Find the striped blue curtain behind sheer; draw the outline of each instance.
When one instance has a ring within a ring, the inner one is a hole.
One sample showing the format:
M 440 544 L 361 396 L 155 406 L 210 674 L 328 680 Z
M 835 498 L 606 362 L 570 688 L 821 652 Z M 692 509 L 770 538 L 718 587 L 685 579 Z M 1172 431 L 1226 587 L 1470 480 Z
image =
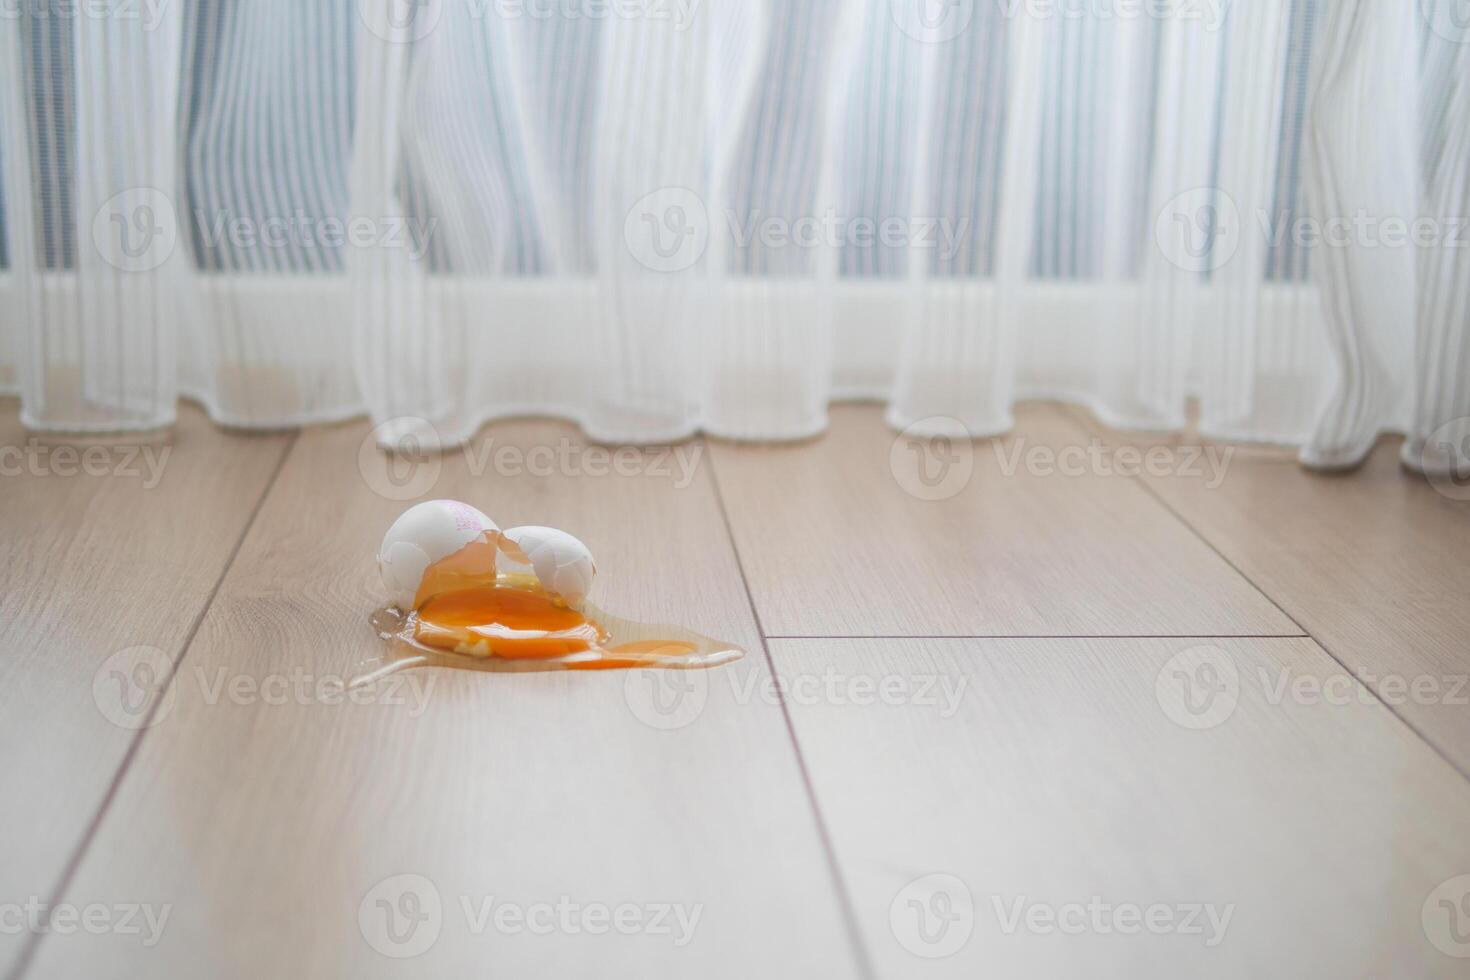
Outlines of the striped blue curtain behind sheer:
M 294 4 L 200 0 L 187 4 L 182 57 L 187 82 L 180 94 L 180 129 L 185 216 L 195 265 L 204 271 L 238 273 L 301 273 L 342 272 L 343 244 L 305 240 L 298 230 L 320 226 L 325 218 L 344 220 L 348 211 L 346 173 L 351 147 L 354 89 L 352 73 L 355 11 L 349 2 Z M 264 228 L 272 219 L 289 221 L 298 232 L 277 234 L 278 246 L 242 229 Z
M 295 216 L 303 222 L 347 214 L 345 170 L 351 140 L 353 6 L 349 1 L 295 6 L 241 3 L 234 0 L 195 0 L 186 6 L 182 61 L 189 84 L 179 92 L 186 225 L 198 269 L 230 272 L 341 269 L 341 246 L 328 245 L 308 251 L 289 240 L 278 250 L 239 232 L 242 224 L 260 225 L 271 216 Z M 64 16 L 59 7 L 25 4 L 18 6 L 24 77 L 31 100 L 33 179 L 40 220 L 39 252 L 47 268 L 71 268 L 76 255 L 74 195 L 76 15 Z M 9 234 L 0 235 L 0 248 L 9 249 Z M 6 212 L 0 197 L 0 222 Z
M 32 153 L 36 165 L 32 170 L 39 222 L 39 261 L 48 269 L 74 268 L 76 256 L 76 230 L 75 198 L 70 185 L 74 178 L 75 128 L 75 84 L 73 20 L 59 17 L 27 17 L 20 20 L 22 50 L 27 62 L 22 72 L 31 85 L 34 136 Z
M 278 248 L 240 230 L 283 215 L 304 228 L 347 216 L 347 177 L 354 111 L 353 61 L 357 14 L 352 0 L 301 5 L 194 0 L 186 6 L 183 58 L 188 85 L 180 94 L 185 213 L 193 258 L 199 269 L 235 272 L 341 272 L 343 246 L 335 239 L 309 245 L 288 235 Z M 974 25 L 942 53 L 939 118 L 949 121 L 936 138 L 935 210 L 965 229 L 951 253 L 937 249 L 930 257 L 938 273 L 985 276 L 992 267 L 1005 109 L 1007 4 L 978 4 Z M 1049 49 L 1031 274 L 1041 278 L 1084 278 L 1096 271 L 1106 188 L 1092 182 L 1103 134 L 1098 126 L 1096 68 L 1110 53 L 1093 35 L 1097 21 L 1078 17 L 1064 20 L 1063 41 Z M 850 216 L 874 219 L 906 211 L 918 89 L 911 47 L 889 21 L 873 17 L 865 34 L 862 68 L 850 82 L 858 93 L 848 120 L 844 162 Z M 44 202 L 41 250 L 49 267 L 66 268 L 75 249 L 73 200 L 65 185 L 76 137 L 66 109 L 74 103 L 73 17 L 50 16 L 21 19 L 36 120 L 36 197 Z M 542 160 L 557 169 L 554 182 L 569 215 L 585 215 L 593 105 L 600 36 L 594 20 L 582 19 L 571 29 L 547 29 L 529 50 L 541 83 L 532 89 L 540 117 L 557 121 Z M 1288 227 L 1302 207 L 1301 141 L 1318 0 L 1287 0 L 1293 10 L 1273 216 Z M 482 84 L 455 96 L 482 106 L 511 199 L 527 200 L 526 157 L 516 144 L 525 135 L 507 131 L 493 36 L 487 36 L 471 79 Z M 792 111 L 782 97 L 813 91 L 811 17 L 783 5 L 774 31 L 773 58 L 789 47 L 782 74 L 769 77 L 759 98 L 763 113 Z M 809 198 L 816 172 L 783 173 L 758 140 L 746 141 L 737 198 L 750 202 L 764 185 Z M 544 267 L 536 214 L 523 208 L 510 226 L 506 272 L 532 276 Z M 905 267 L 903 248 L 846 246 L 841 274 L 857 278 L 895 276 Z M 1266 276 L 1273 279 L 1303 279 L 1308 268 L 1306 253 L 1289 235 L 1273 236 Z M 573 265 L 586 270 L 592 264 L 585 231 L 563 238 L 580 244 Z M 455 271 L 442 243 L 429 239 L 435 269 Z M 1141 206 L 1134 213 L 1141 250 L 1149 216 Z M 415 200 L 411 160 L 402 184 L 405 200 Z M 1148 172 L 1140 167 L 1136 201 L 1146 201 Z M 1447 89 L 1425 91 L 1442 114 Z M 1152 22 L 1149 58 L 1157 63 L 1157 25 Z M 0 261 L 8 265 L 9 234 L 0 235 Z M 763 272 L 754 256 L 747 254 L 745 272 Z M 1437 38 L 1424 27 L 1426 50 Z M 780 203 L 767 213 L 793 213 Z
M 1305 280 L 1310 272 L 1309 254 L 1297 237 L 1283 231 L 1297 224 L 1306 210 L 1303 201 L 1303 142 L 1305 135 L 1305 114 L 1309 89 L 1311 64 L 1320 0 L 1292 0 L 1289 42 L 1286 64 L 1286 85 L 1282 95 L 1282 121 L 1272 209 L 1269 216 L 1273 227 L 1268 253 L 1266 277 L 1274 281 Z
M 751 108 L 732 140 L 726 161 L 728 212 L 714 230 L 724 236 L 731 276 L 810 276 L 815 257 L 809 252 L 769 246 L 757 233 L 756 223 L 764 216 L 791 216 L 812 214 L 820 195 L 821 168 L 812 164 L 821 159 L 821 139 L 833 47 L 821 40 L 836 29 L 835 16 L 840 5 L 829 0 L 817 0 L 804 4 L 781 5 L 773 10 L 769 28 L 771 42 L 756 77 L 762 81 L 751 95 Z
M 347 166 L 350 159 L 356 10 L 352 0 L 325 0 L 302 7 L 223 0 L 193 0 L 184 29 L 185 90 L 180 92 L 188 234 L 196 266 L 218 272 L 341 272 L 343 244 L 288 240 L 282 249 L 240 230 L 283 215 L 306 227 L 347 216 Z M 976 6 L 975 25 L 943 50 L 937 118 L 946 120 L 936 146 L 935 212 L 964 227 L 952 254 L 936 249 L 931 262 L 946 275 L 985 275 L 991 270 L 1005 106 L 1005 3 Z M 1086 278 L 1098 266 L 1102 187 L 1091 181 L 1091 162 L 1099 151 L 1097 65 L 1108 53 L 1091 34 L 1096 22 L 1072 17 L 1064 22 L 1063 41 L 1049 49 L 1032 273 L 1039 278 Z M 906 38 L 889 19 L 871 18 L 863 41 L 865 69 L 852 80 L 862 99 L 848 120 L 845 170 L 852 215 L 876 218 L 906 210 L 907 147 L 913 143 L 917 83 Z M 583 19 L 568 29 L 545 29 L 530 53 L 542 83 L 532 88 L 540 118 L 556 120 L 545 159 L 561 164 L 553 182 L 571 214 L 586 213 L 592 101 L 601 40 L 594 21 Z M 37 197 L 48 202 L 41 249 L 51 267 L 66 267 L 75 249 L 72 200 L 65 183 L 76 138 L 62 108 L 72 103 L 72 18 L 25 18 L 24 29 L 38 120 L 35 152 L 50 165 L 36 172 Z M 1301 207 L 1301 138 L 1318 0 L 1291 0 L 1292 23 L 1273 216 L 1289 226 Z M 459 95 L 477 103 L 492 130 L 509 197 L 526 201 L 524 134 L 504 130 L 504 84 L 497 84 L 493 37 L 478 52 L 480 88 Z M 504 272 L 533 276 L 544 266 L 535 210 L 522 209 L 510 225 Z M 810 16 L 785 6 L 773 31 L 776 47 L 795 47 L 786 72 L 810 71 Z M 780 176 L 750 155 L 736 171 L 739 197 L 751 202 L 766 187 L 789 184 L 798 200 L 812 193 L 792 183 L 814 179 L 814 171 Z M 842 276 L 896 276 L 904 266 L 904 248 L 846 247 Z M 1272 240 L 1267 279 L 1304 279 L 1308 256 L 1285 234 Z M 782 112 L 781 95 L 804 85 L 790 74 L 767 77 L 760 112 Z M 565 238 L 579 243 L 573 265 L 587 271 L 593 262 L 585 231 Z M 436 270 L 455 270 L 444 247 L 431 237 L 428 247 Z M 403 198 L 416 201 L 412 159 L 403 176 Z M 1139 208 L 1139 248 L 1143 248 L 1148 215 Z M 9 253 L 9 235 L 0 235 L 0 263 Z M 1157 24 L 1149 53 L 1157 63 Z M 1434 35 L 1425 27 L 1426 51 Z

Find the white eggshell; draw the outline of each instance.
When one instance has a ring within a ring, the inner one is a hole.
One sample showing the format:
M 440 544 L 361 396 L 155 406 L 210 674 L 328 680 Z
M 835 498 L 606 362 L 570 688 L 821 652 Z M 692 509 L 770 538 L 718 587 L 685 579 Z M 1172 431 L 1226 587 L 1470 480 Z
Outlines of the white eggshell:
M 536 577 L 547 591 L 557 594 L 570 603 L 579 603 L 590 591 L 596 571 L 594 560 L 588 548 L 578 538 L 558 529 L 539 526 L 523 526 L 503 531 L 504 537 L 515 544 L 525 554 Z M 518 563 L 512 558 L 501 553 L 502 570 L 513 570 Z
M 453 554 L 486 532 L 499 530 L 489 517 L 475 508 L 461 502 L 449 500 L 433 500 L 416 505 L 403 513 L 390 528 L 384 538 L 377 557 L 381 574 L 395 605 L 404 610 L 411 610 L 421 581 L 428 566 Z

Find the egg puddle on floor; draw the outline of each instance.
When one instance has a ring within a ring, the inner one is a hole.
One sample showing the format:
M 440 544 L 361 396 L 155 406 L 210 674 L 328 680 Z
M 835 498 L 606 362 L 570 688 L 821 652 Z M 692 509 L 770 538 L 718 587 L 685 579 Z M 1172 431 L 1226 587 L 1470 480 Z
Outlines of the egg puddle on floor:
M 679 627 L 645 624 L 615 616 L 585 601 L 597 568 L 582 542 L 558 529 L 530 526 L 501 531 L 486 515 L 464 503 L 440 500 L 420 504 L 404 513 L 387 533 L 377 559 L 393 599 L 393 605 L 374 612 L 369 620 L 387 648 L 382 656 L 362 664 L 349 686 L 359 687 L 411 666 L 445 666 L 485 671 L 582 670 L 625 668 L 708 668 L 731 662 L 744 655 L 738 647 Z

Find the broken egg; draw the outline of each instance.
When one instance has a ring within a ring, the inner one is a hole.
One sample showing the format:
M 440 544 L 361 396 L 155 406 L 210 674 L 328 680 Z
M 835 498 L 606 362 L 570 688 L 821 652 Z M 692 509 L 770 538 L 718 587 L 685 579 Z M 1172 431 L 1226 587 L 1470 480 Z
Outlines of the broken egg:
M 389 655 L 371 663 L 352 682 L 355 687 L 405 667 L 431 664 L 490 670 L 601 669 L 615 667 L 710 667 L 742 657 L 740 648 L 678 627 L 648 625 L 610 615 L 586 603 L 597 569 L 589 549 L 575 536 L 555 528 L 530 524 L 502 532 L 486 514 L 458 501 L 436 500 L 410 507 L 390 528 L 377 555 L 380 569 L 394 604 L 371 617 L 380 637 L 389 642 Z
M 377 559 L 381 575 L 395 606 L 404 611 L 415 609 L 426 597 L 421 593 L 430 567 L 456 556 L 468 546 L 499 534 L 499 529 L 489 517 L 470 505 L 450 500 L 433 500 L 416 505 L 403 513 L 388 530 L 379 549 Z M 454 570 L 461 576 L 495 576 L 494 543 L 491 539 L 489 550 L 477 555 L 463 556 Z
M 560 529 L 540 526 L 523 526 L 502 531 L 500 570 L 513 574 L 532 574 L 547 591 L 573 606 L 579 606 L 590 592 L 596 568 L 591 552 L 579 539 Z

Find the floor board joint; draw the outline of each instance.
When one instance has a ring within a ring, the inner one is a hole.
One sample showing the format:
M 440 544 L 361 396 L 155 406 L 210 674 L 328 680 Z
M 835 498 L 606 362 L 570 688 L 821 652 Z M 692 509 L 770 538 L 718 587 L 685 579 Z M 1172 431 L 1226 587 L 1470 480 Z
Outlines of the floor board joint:
M 1204 532 L 1160 495 L 1144 478 L 1128 477 L 1162 508 L 1208 547 L 1239 576 L 1253 587 L 1320 649 L 1350 677 L 1372 695 L 1375 701 L 1400 722 L 1463 779 L 1470 783 L 1470 771 L 1462 767 L 1417 725 L 1388 701 L 1356 671 L 1331 649 L 1324 639 L 1312 633 L 1272 595 L 1268 593 L 1216 545 Z M 1093 434 L 1088 423 L 1077 416 L 1070 407 L 1064 405 L 1063 410 L 1069 420 L 1085 434 Z
M 807 763 L 801 749 L 785 694 L 780 685 L 776 685 L 776 695 L 817 829 L 826 857 L 833 884 L 861 975 L 866 980 L 875 980 L 876 975 L 870 954 L 863 936 L 849 888 L 837 857 L 831 833 L 819 803 Z M 729 517 L 712 454 L 708 454 L 711 486 L 756 627 L 767 668 L 774 679 L 777 673 L 766 635 Z
M 98 807 L 62 872 L 46 907 L 54 908 L 62 901 L 77 872 L 152 724 L 152 719 L 168 689 L 173 683 L 195 637 L 248 536 L 299 438 L 301 430 L 294 430 L 284 444 L 271 473 L 253 507 L 232 549 L 179 647 L 179 652 L 157 698 L 149 709 L 148 719 L 139 728 L 118 766 Z M 20 980 L 29 968 L 48 930 L 38 930 L 31 933 L 5 980 Z
M 764 636 L 769 640 L 1145 640 L 1163 640 L 1172 639 L 1187 640 L 1210 639 L 1234 640 L 1251 639 L 1316 639 L 1306 632 L 1293 633 L 1243 634 L 1218 634 L 1196 633 L 1174 634 L 917 634 L 796 634 Z

